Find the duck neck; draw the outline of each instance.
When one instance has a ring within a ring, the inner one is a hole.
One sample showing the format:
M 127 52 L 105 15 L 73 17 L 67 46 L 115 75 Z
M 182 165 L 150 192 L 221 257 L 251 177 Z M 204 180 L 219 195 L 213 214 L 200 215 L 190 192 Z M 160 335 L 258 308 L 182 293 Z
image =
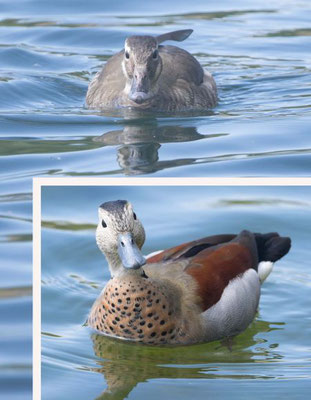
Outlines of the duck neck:
M 124 268 L 122 264 L 121 260 L 118 254 L 119 253 L 112 252 L 114 253 L 105 253 L 106 259 L 107 259 L 110 272 L 112 278 L 113 278 L 119 274 Z
M 106 259 L 107 259 L 110 272 L 112 278 L 119 277 L 126 275 L 132 275 L 134 276 L 146 278 L 147 277 L 142 267 L 138 269 L 134 270 L 135 269 L 127 269 L 123 266 L 120 258 L 118 254 L 116 253 L 105 253 Z

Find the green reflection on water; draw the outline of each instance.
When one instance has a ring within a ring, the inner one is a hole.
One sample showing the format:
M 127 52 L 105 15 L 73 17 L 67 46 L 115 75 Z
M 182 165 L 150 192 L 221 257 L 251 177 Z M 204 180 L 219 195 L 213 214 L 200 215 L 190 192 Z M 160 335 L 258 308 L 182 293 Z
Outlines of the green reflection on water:
M 126 342 L 109 338 L 95 333 L 91 336 L 95 355 L 100 359 L 97 361 L 98 367 L 87 369 L 103 375 L 108 387 L 97 399 L 124 399 L 138 383 L 160 378 L 173 379 L 212 379 L 216 378 L 239 379 L 255 379 L 259 377 L 250 370 L 239 375 L 236 369 L 234 374 L 221 372 L 220 363 L 233 364 L 264 362 L 277 362 L 283 358 L 277 351 L 278 344 L 272 347 L 265 348 L 263 343 L 261 343 L 261 347 L 254 347 L 264 340 L 256 338 L 257 333 L 281 329 L 284 324 L 257 320 L 243 333 L 231 341 L 216 342 L 187 346 L 168 347 L 170 346 L 155 347 Z M 263 379 L 269 379 L 268 375 Z
M 91 230 L 93 230 L 96 228 L 96 224 L 84 223 L 86 224 L 68 222 L 66 221 L 42 221 L 42 222 L 41 226 L 45 228 L 62 230 L 69 231 Z

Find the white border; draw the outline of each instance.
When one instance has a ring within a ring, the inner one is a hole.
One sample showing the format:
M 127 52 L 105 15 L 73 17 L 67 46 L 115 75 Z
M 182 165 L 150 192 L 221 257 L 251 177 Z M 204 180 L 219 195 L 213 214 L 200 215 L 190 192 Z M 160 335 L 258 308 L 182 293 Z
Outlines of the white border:
M 32 308 L 33 316 L 33 371 L 32 375 L 33 381 L 33 400 L 41 400 L 41 183 L 33 179 L 33 237 L 32 241 L 33 245 L 33 310 Z
M 34 188 L 44 186 L 137 186 L 220 186 L 311 186 L 311 178 L 298 177 L 292 177 L 288 178 L 280 177 L 273 178 L 269 177 L 262 177 L 256 178 L 250 177 L 244 178 L 222 178 L 188 177 L 184 178 L 166 177 L 163 178 L 159 177 L 103 177 L 91 177 L 63 178 L 50 177 L 46 178 L 33 178 L 33 184 Z
M 51 177 L 47 178 L 33 178 L 33 400 L 41 400 L 41 187 L 44 186 L 311 186 L 311 178 L 241 178 L 167 178 L 149 177 L 147 178 L 137 177 L 119 178 L 114 177 L 96 178 L 92 177 L 84 178 L 58 178 Z

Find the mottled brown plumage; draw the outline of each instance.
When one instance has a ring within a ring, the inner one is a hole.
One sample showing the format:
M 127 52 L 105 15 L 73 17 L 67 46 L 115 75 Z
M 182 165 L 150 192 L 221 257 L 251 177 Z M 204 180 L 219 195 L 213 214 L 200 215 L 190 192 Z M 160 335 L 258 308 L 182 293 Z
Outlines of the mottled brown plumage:
M 103 333 L 117 337 L 149 344 L 156 344 L 177 343 L 181 342 L 184 336 L 182 324 L 180 320 L 181 314 L 178 304 L 166 289 L 165 285 L 161 287 L 158 283 L 145 278 L 136 278 L 134 275 L 130 280 L 126 279 L 113 279 L 109 281 L 100 300 L 92 310 L 89 320 L 91 325 Z

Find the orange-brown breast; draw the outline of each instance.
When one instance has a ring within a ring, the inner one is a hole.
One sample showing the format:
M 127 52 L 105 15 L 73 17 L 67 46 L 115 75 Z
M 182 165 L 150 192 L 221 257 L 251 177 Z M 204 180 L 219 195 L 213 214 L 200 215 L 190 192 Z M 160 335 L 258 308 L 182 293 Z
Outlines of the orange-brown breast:
M 198 293 L 202 301 L 203 310 L 207 309 L 219 301 L 224 290 L 230 281 L 250 268 L 254 267 L 252 254 L 248 248 L 238 243 L 233 242 L 211 249 L 207 249 L 201 252 L 192 259 L 190 265 L 186 268 L 185 272 L 192 276 L 198 284 Z
M 180 313 L 179 302 L 174 302 L 175 298 L 166 293 L 164 289 L 151 280 L 138 277 L 131 279 L 112 278 L 107 284 L 103 293 L 92 309 L 88 322 L 91 327 L 106 335 L 132 340 L 149 344 L 173 344 L 185 342 L 187 338 L 185 334 L 183 321 L 180 317 Z

